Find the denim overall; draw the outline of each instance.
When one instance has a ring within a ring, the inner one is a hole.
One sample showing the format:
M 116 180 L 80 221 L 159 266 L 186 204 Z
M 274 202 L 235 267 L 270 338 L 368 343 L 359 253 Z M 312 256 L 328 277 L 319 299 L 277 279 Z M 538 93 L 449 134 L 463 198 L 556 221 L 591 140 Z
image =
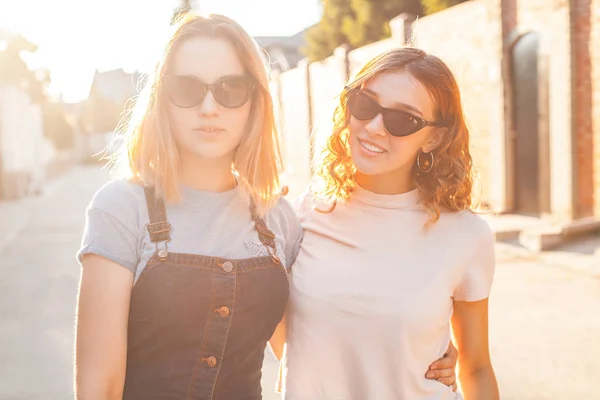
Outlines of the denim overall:
M 241 259 L 234 259 L 168 252 L 171 226 L 167 220 L 164 202 L 155 196 L 152 189 L 145 188 L 150 223 L 148 228 L 152 242 L 156 244 L 156 251 L 141 274 L 132 291 L 128 330 L 127 367 L 123 400 L 185 399 L 246 400 L 261 399 L 261 371 L 266 344 L 284 314 L 289 293 L 287 270 L 276 255 L 274 235 L 257 214 L 255 206 L 251 204 L 251 212 L 260 241 L 267 248 L 269 256 Z

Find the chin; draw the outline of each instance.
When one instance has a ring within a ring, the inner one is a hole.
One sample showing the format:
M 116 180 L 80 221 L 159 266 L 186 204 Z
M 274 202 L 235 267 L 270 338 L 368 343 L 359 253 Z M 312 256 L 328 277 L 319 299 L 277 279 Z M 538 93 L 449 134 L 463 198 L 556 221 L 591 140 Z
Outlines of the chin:
M 352 157 L 352 161 L 357 171 L 365 175 L 377 175 L 392 171 L 390 168 L 386 168 L 386 166 L 381 163 L 374 160 L 366 160 L 359 157 Z
M 228 146 L 219 145 L 215 144 L 204 144 L 195 146 L 187 149 L 187 153 L 193 156 L 204 159 L 221 159 L 227 157 L 232 159 L 235 149 Z
M 377 159 L 363 157 L 359 154 L 355 154 L 352 150 L 351 155 L 352 162 L 358 172 L 367 175 L 376 175 L 385 173 L 394 169 L 392 168 L 387 168 L 386 165 L 385 160 L 381 158 Z

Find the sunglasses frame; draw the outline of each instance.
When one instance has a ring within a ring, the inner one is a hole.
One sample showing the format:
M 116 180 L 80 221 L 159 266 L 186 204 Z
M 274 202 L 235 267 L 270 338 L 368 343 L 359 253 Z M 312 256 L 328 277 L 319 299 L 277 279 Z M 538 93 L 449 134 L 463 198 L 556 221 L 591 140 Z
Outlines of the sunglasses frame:
M 428 126 L 441 127 L 445 127 L 445 123 L 434 121 L 429 121 L 404 110 L 386 108 L 380 105 L 380 104 L 365 93 L 359 88 L 344 87 L 347 92 L 347 104 L 348 112 L 355 118 L 362 121 L 372 120 L 379 114 L 383 114 L 383 121 L 386 131 L 391 135 L 395 137 L 404 137 L 409 136 L 419 131 Z M 386 123 L 385 115 L 392 113 L 400 113 L 405 114 L 416 120 L 418 124 L 415 129 L 403 134 L 395 134 L 389 129 Z M 361 95 L 366 96 L 373 102 L 376 107 L 377 112 L 372 118 L 357 118 L 351 111 L 350 102 L 356 97 Z
M 209 92 L 213 94 L 213 97 L 217 103 L 223 107 L 230 109 L 234 109 L 239 108 L 246 104 L 250 99 L 256 88 L 256 79 L 251 75 L 246 74 L 244 75 L 231 75 L 220 78 L 215 83 L 208 84 L 193 76 L 188 75 L 168 74 L 164 74 L 162 80 L 163 86 L 165 83 L 163 78 L 186 78 L 194 80 L 203 85 L 206 89 L 204 94 L 195 104 L 188 106 L 182 106 L 173 100 L 173 97 L 168 89 L 165 90 L 167 96 L 174 105 L 180 108 L 192 108 L 197 106 L 203 102 Z M 215 89 L 221 84 L 232 78 L 236 79 L 241 78 L 245 80 L 249 85 L 249 89 L 247 95 L 241 104 L 235 106 L 231 106 L 223 104 L 219 101 L 218 96 L 215 96 Z

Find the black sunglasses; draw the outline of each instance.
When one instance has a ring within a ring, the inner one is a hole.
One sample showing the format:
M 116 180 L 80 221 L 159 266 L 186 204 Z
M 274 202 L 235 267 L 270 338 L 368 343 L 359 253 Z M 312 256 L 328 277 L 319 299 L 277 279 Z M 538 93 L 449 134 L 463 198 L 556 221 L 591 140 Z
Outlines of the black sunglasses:
M 385 108 L 380 105 L 373 99 L 359 89 L 353 89 L 345 88 L 349 91 L 348 104 L 348 108 L 352 116 L 359 120 L 371 120 L 381 113 L 383 117 L 383 122 L 386 129 L 392 136 L 399 137 L 403 137 L 408 136 L 428 126 L 446 126 L 442 123 L 438 122 L 431 122 L 407 112 L 401 110 Z
M 209 91 L 212 93 L 217 103 L 226 108 L 238 108 L 244 105 L 250 98 L 256 86 L 255 80 L 251 77 L 243 75 L 229 76 L 223 77 L 211 84 L 207 84 L 195 77 L 189 76 L 165 74 L 162 79 L 163 85 L 168 96 L 172 103 L 181 108 L 190 108 L 202 103 Z

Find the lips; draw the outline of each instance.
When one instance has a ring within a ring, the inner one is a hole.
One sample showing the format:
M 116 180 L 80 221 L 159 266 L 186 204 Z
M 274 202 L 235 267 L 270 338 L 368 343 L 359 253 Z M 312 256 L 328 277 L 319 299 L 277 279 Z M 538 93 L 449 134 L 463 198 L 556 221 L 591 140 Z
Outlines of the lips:
M 206 125 L 204 125 L 194 129 L 195 131 L 202 132 L 211 133 L 220 132 L 224 131 L 224 129 L 218 126 Z
M 376 154 L 381 154 L 386 152 L 387 151 L 371 142 L 359 139 L 358 140 L 358 141 L 361 147 L 371 153 Z

